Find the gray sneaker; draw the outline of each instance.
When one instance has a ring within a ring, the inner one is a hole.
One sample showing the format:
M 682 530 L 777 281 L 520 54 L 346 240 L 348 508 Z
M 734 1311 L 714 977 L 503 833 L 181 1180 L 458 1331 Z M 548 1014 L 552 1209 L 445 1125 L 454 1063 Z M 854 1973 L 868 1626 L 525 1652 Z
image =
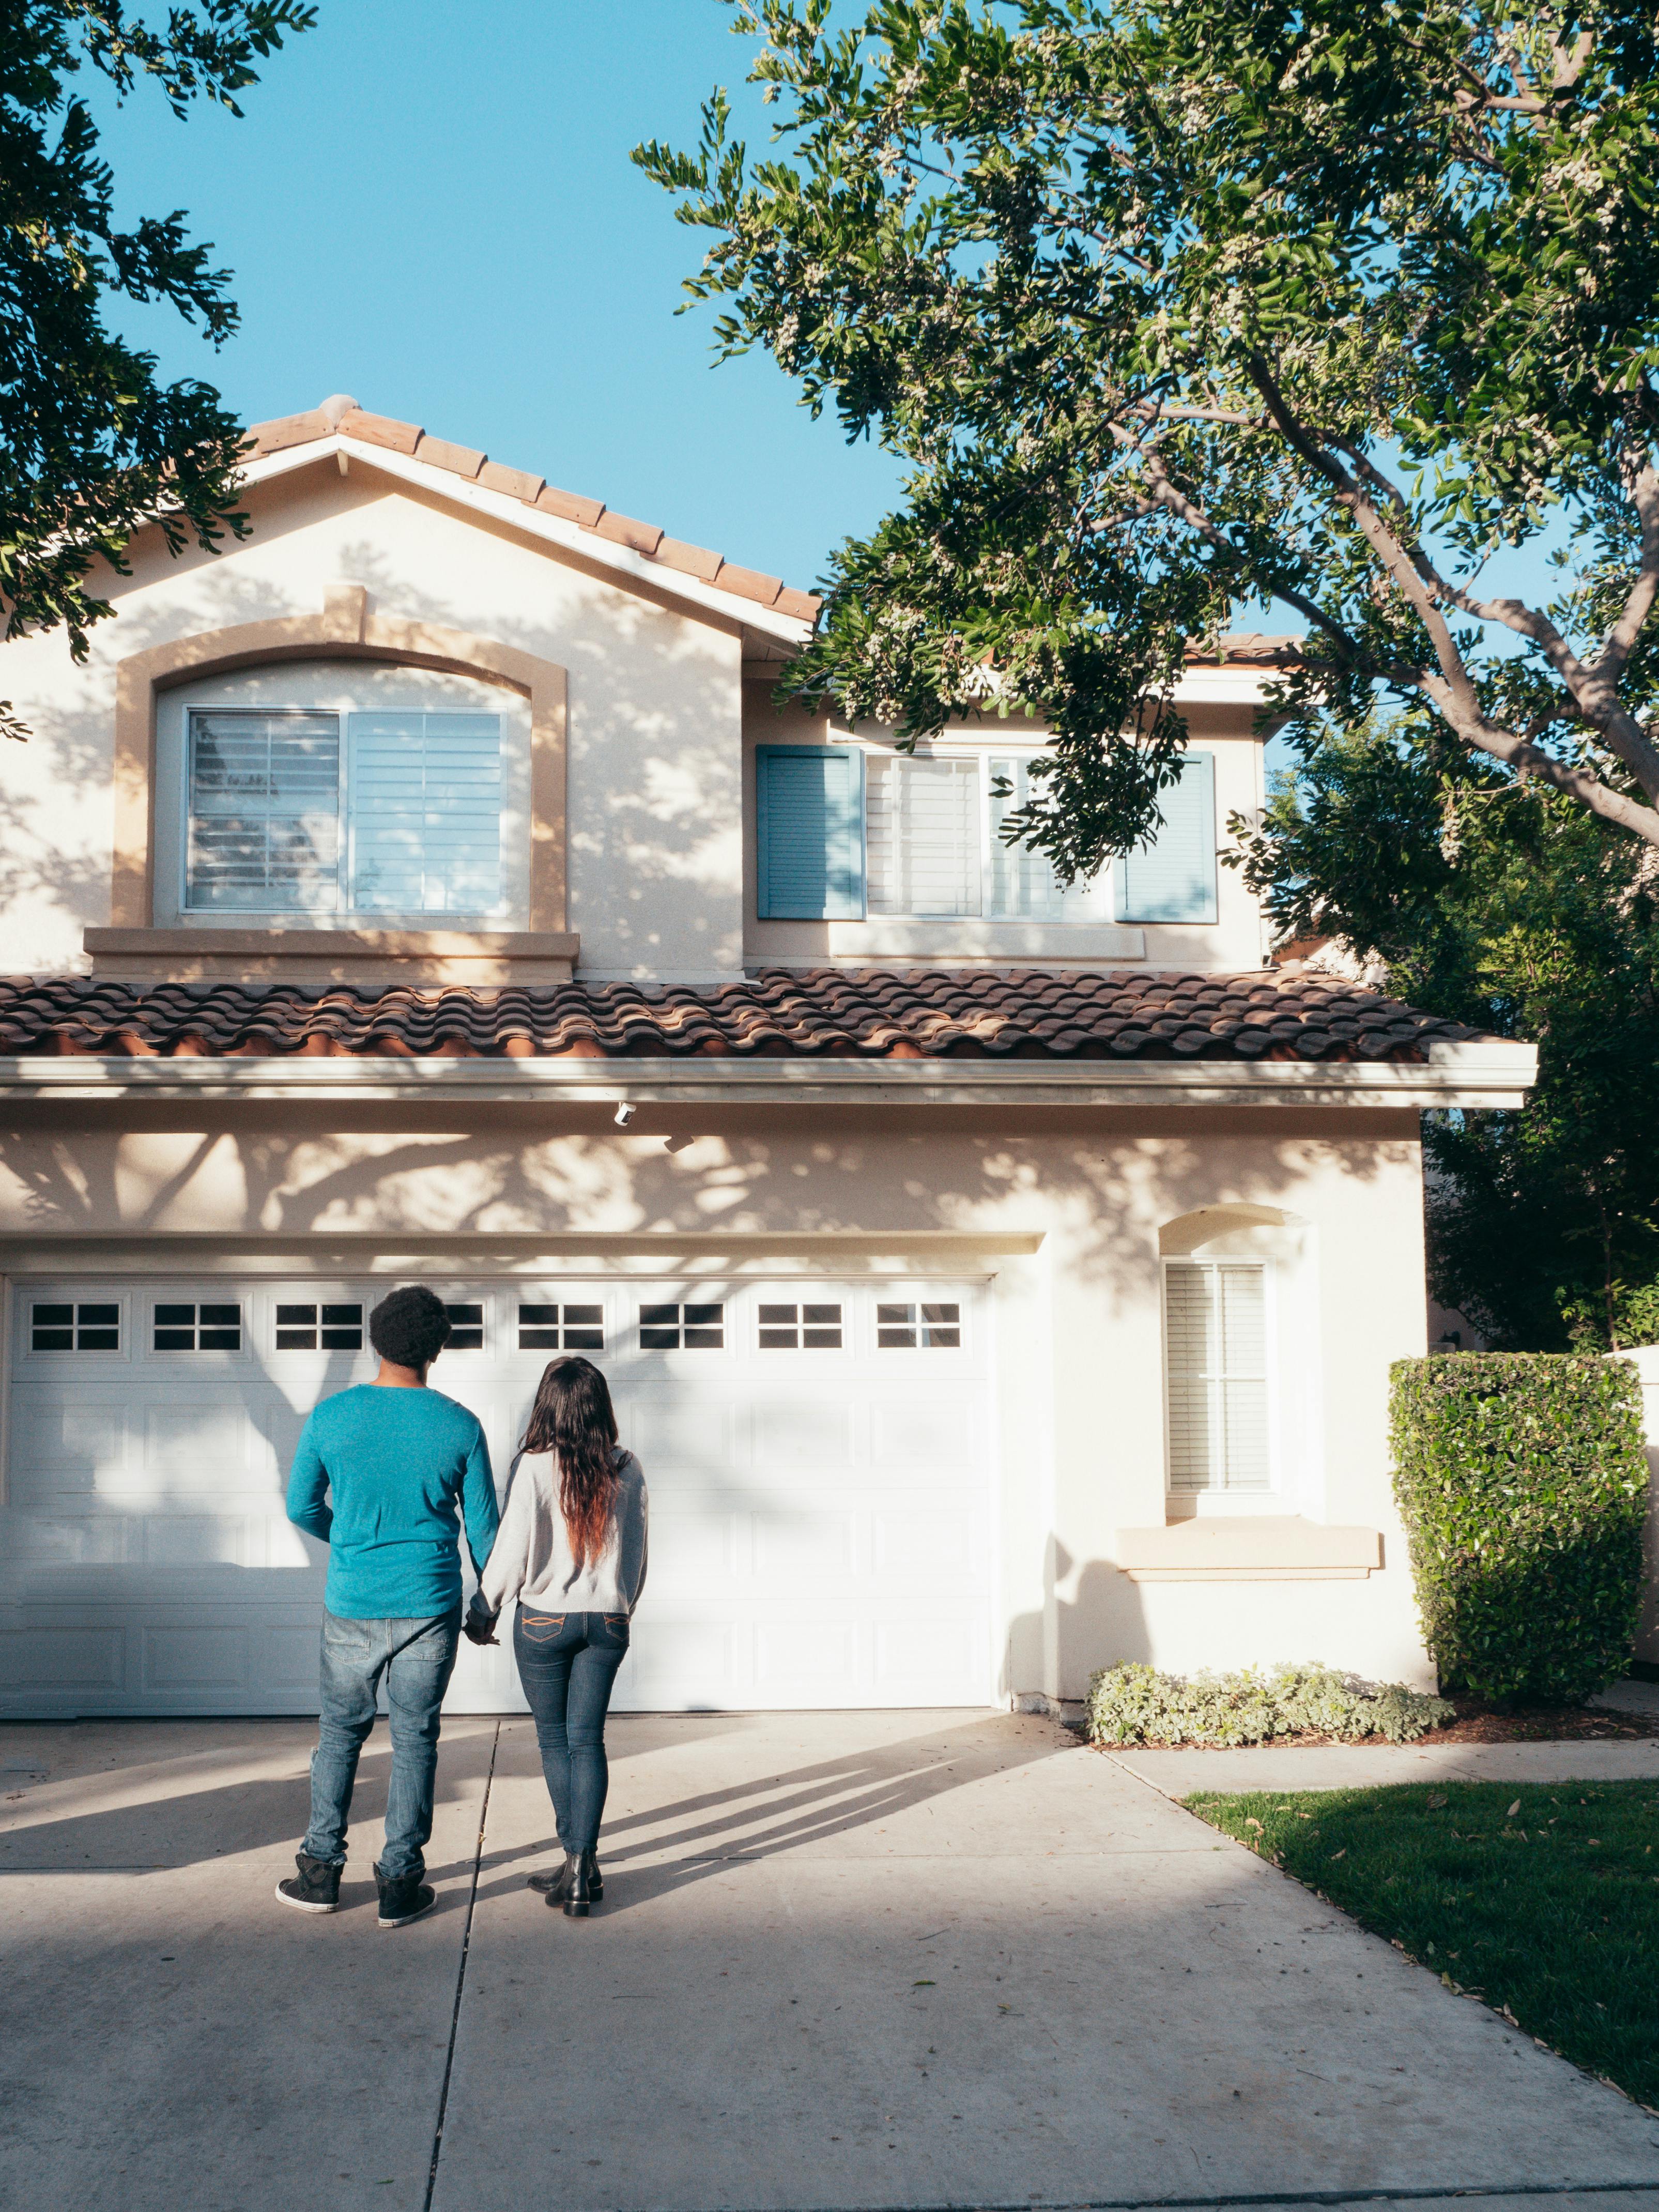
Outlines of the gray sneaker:
M 323 1861 L 301 1851 L 296 1855 L 297 1875 L 278 1882 L 276 1892 L 278 1899 L 300 1910 L 317 1913 L 332 1913 L 338 1910 L 342 1863 Z
M 383 1929 L 403 1927 L 431 1910 L 436 1903 L 434 1890 L 415 1875 L 388 1879 L 377 1875 L 379 1894 L 378 1925 Z

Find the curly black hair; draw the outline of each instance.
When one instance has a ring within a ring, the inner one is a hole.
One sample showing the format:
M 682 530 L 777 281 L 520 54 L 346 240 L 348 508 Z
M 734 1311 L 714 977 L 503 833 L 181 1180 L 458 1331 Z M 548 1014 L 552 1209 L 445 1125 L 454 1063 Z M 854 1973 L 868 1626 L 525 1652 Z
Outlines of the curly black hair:
M 436 1358 L 452 1334 L 452 1325 L 444 1304 L 430 1289 L 419 1285 L 395 1290 L 371 1311 L 368 1322 L 370 1342 L 381 1358 L 395 1364 L 418 1370 Z

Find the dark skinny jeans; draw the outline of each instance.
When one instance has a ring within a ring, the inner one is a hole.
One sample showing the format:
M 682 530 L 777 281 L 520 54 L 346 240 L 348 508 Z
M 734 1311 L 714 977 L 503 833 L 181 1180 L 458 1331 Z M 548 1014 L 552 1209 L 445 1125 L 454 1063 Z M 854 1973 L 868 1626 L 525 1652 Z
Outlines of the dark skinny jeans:
M 583 1613 L 550 1613 L 520 1606 L 514 1628 L 514 1653 L 521 1680 L 535 1723 L 544 1771 L 555 1813 L 558 1841 L 568 1853 L 594 1849 L 609 1786 L 604 1727 L 616 1674 L 629 1648 L 629 1624 L 626 1616 Z

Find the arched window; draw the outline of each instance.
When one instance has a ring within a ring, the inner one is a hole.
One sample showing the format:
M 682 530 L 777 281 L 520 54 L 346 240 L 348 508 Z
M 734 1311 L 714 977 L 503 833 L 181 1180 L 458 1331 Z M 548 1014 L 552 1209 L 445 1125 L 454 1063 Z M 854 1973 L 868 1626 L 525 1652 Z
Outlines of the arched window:
M 156 919 L 204 927 L 269 921 L 284 928 L 431 926 L 435 920 L 524 928 L 529 909 L 530 708 L 521 693 L 476 677 L 393 663 L 321 659 L 289 661 L 229 672 L 173 688 L 157 704 L 158 787 L 177 793 L 176 807 L 157 816 Z

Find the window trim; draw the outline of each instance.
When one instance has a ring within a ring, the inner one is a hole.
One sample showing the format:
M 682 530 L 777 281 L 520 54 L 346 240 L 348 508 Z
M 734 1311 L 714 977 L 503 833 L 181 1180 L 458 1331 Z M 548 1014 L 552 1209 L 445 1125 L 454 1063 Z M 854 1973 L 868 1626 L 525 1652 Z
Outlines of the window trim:
M 157 719 L 161 696 L 179 685 L 269 663 L 316 658 L 408 665 L 489 680 L 528 699 L 531 716 L 529 933 L 561 936 L 568 933 L 568 675 L 564 666 L 497 640 L 426 622 L 371 612 L 365 587 L 349 583 L 325 590 L 320 611 L 205 630 L 166 641 L 118 660 L 116 668 L 114 805 L 110 930 L 151 930 L 156 927 Z

